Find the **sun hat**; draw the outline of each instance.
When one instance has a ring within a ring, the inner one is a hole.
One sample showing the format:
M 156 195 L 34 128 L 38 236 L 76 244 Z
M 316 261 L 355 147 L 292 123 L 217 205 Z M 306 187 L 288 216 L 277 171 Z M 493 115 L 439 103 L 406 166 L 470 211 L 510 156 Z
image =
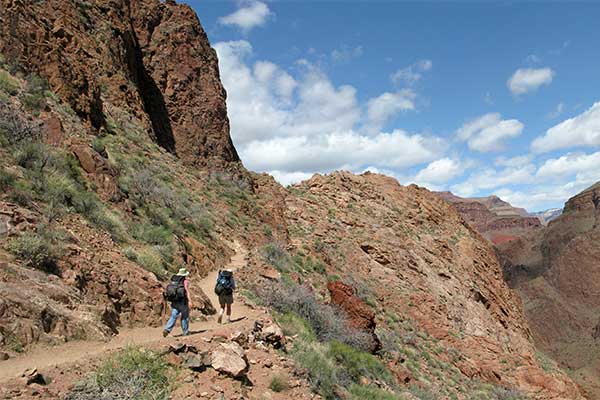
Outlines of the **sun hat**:
M 179 276 L 188 276 L 190 274 L 189 271 L 186 270 L 186 268 L 181 268 L 176 275 Z

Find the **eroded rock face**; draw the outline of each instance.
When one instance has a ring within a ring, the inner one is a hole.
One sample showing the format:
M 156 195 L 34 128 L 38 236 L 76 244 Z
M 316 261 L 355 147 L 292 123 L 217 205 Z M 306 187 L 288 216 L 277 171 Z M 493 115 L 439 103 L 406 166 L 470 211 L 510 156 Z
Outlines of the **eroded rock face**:
M 552 221 L 542 230 L 528 235 L 515 241 L 498 246 L 505 271 L 511 285 L 519 291 L 525 301 L 525 308 L 536 343 L 563 366 L 570 368 L 575 378 L 589 393 L 591 399 L 600 396 L 600 390 L 598 370 L 600 350 L 598 316 L 600 309 L 600 224 L 600 184 L 597 184 L 567 201 L 562 215 Z
M 456 196 L 450 192 L 438 192 L 437 195 L 454 206 L 467 222 L 476 230 L 493 243 L 496 244 L 513 240 L 531 231 L 541 228 L 543 222 L 536 216 L 529 215 L 526 210 L 514 207 L 495 196 L 479 198 L 463 198 Z
M 341 308 L 348 316 L 352 327 L 363 331 L 371 335 L 370 351 L 374 353 L 381 349 L 381 344 L 375 332 L 376 325 L 374 313 L 368 305 L 357 296 L 355 294 L 353 287 L 340 281 L 332 281 L 327 284 L 327 288 L 330 294 L 331 303 Z
M 215 169 L 238 167 L 239 158 L 229 136 L 229 123 L 226 112 L 226 94 L 220 81 L 216 52 L 212 49 L 196 15 L 189 6 L 155 0 L 106 0 L 84 3 L 72 0 L 54 0 L 39 2 L 28 2 L 1 0 L 0 5 L 0 52 L 30 72 L 38 73 L 47 79 L 52 90 L 95 129 L 110 129 L 110 117 L 104 103 L 109 102 L 130 111 L 143 122 L 150 136 L 164 148 L 179 155 L 186 163 Z M 60 131 L 56 122 L 48 124 L 52 132 Z

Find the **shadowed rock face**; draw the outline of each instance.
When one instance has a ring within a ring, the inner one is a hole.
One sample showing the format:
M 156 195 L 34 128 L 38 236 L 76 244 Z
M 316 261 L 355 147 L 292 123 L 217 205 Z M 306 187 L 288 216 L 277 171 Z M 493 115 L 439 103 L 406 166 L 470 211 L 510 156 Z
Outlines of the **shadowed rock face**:
M 30 72 L 35 72 L 47 79 L 53 91 L 94 128 L 111 130 L 111 117 L 103 106 L 107 102 L 125 108 L 142 120 L 150 136 L 165 149 L 176 154 L 188 164 L 223 169 L 238 165 L 240 160 L 229 136 L 229 123 L 226 112 L 226 93 L 220 81 L 216 53 L 211 47 L 195 13 L 189 6 L 155 0 L 102 0 L 84 3 L 72 0 L 29 2 L 2 0 L 0 4 L 0 52 Z
M 566 204 L 562 215 L 550 222 L 548 226 L 514 241 L 499 245 L 498 249 L 508 281 L 514 287 L 520 292 L 525 302 L 525 310 L 536 342 L 564 366 L 571 369 L 574 376 L 593 398 L 600 396 L 600 387 L 598 378 L 600 346 L 598 339 L 600 330 L 600 224 L 600 184 L 596 184 L 587 190 L 571 198 Z

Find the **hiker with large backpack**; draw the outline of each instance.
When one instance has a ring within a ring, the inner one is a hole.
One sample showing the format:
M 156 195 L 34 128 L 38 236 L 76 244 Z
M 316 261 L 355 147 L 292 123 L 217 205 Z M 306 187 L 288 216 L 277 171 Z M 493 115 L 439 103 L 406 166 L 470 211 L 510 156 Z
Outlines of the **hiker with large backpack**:
M 235 281 L 233 275 L 233 271 L 229 269 L 219 271 L 215 288 L 215 292 L 218 296 L 219 302 L 221 309 L 217 321 L 218 323 L 222 323 L 224 310 L 226 310 L 226 323 L 231 323 L 231 306 L 233 302 L 233 293 L 236 288 Z
M 166 337 L 172 330 L 179 316 L 181 315 L 181 324 L 183 336 L 188 335 L 189 329 L 189 314 L 191 306 L 191 302 L 189 292 L 189 282 L 188 277 L 189 273 L 185 268 L 181 268 L 178 273 L 172 276 L 171 280 L 164 290 L 163 297 L 171 304 L 171 315 L 163 331 L 163 336 Z

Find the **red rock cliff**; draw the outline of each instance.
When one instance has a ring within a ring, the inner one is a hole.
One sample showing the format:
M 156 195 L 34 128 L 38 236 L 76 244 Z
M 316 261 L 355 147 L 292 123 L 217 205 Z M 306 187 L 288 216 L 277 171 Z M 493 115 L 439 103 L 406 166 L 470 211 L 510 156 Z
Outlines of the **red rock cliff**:
M 30 72 L 38 73 L 47 79 L 53 91 L 94 128 L 111 130 L 111 114 L 104 106 L 105 102 L 127 108 L 143 121 L 149 135 L 164 148 L 175 153 L 188 164 L 218 168 L 227 168 L 239 163 L 239 158 L 229 136 L 229 124 L 226 112 L 226 93 L 220 82 L 217 57 L 194 11 L 188 5 L 178 5 L 173 1 L 161 2 L 157 0 L 101 0 L 90 2 L 71 0 L 32 2 L 0 0 L 0 52 Z

